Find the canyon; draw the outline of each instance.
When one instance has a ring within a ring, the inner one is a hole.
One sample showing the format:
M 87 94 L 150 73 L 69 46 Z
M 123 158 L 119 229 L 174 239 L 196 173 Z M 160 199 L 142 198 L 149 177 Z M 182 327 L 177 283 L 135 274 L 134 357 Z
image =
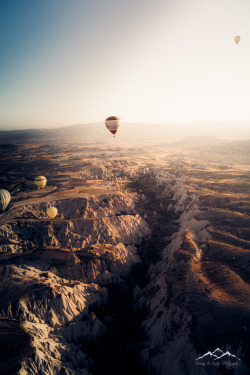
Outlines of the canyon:
M 225 366 L 198 366 L 195 359 L 218 347 L 235 355 L 241 360 L 229 374 L 241 375 L 249 373 L 249 347 L 250 292 L 248 271 L 250 262 L 249 239 L 244 235 L 249 217 L 243 215 L 242 233 L 237 236 L 214 222 L 196 185 L 188 185 L 186 174 L 180 161 L 173 166 L 173 157 L 168 163 L 168 170 L 162 162 L 154 166 L 144 154 L 135 160 L 136 149 L 128 151 L 121 149 L 101 150 L 99 155 L 83 147 L 81 151 L 63 150 L 60 155 L 54 147 L 39 146 L 45 156 L 33 158 L 43 163 L 41 169 L 48 179 L 48 186 L 37 191 L 28 175 L 32 160 L 25 146 L 19 146 L 27 159 L 20 161 L 20 169 L 15 168 L 15 154 L 8 167 L 12 172 L 9 184 L 13 192 L 13 202 L 0 217 L 0 272 L 1 276 L 0 295 L 0 374 L 53 374 L 82 375 L 129 374 L 208 375 L 229 373 Z M 234 244 L 218 251 L 215 245 L 219 235 L 229 238 Z M 58 215 L 53 219 L 47 218 L 46 209 L 51 206 L 58 208 Z

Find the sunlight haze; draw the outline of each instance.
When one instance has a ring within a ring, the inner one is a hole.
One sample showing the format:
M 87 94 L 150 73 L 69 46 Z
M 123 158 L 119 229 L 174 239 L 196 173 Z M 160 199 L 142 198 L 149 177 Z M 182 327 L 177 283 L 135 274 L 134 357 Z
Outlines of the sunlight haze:
M 91 1 L 77 0 L 70 1 L 62 0 L 14 1 L 2 0 L 0 7 L 0 44 L 3 57 L 0 61 L 0 83 L 1 87 L 0 122 L 1 129 L 16 128 L 54 127 L 80 123 L 100 122 L 110 115 L 117 115 L 128 122 L 167 123 L 188 123 L 200 121 L 210 121 L 250 123 L 250 24 L 249 20 L 250 2 L 246 0 L 132 0 L 95 0 Z M 235 35 L 241 35 L 241 41 L 237 46 L 234 40 Z

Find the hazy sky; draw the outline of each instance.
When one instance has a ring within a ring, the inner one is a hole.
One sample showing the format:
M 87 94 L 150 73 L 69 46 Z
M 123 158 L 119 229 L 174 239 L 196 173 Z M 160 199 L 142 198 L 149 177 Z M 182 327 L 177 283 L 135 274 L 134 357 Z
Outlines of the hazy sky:
M 118 115 L 126 122 L 176 122 L 211 121 L 250 122 L 250 0 L 25 0 L 0 0 L 0 128 L 54 126 L 103 121 L 109 115 Z M 243 38 L 237 46 L 233 40 L 236 34 Z

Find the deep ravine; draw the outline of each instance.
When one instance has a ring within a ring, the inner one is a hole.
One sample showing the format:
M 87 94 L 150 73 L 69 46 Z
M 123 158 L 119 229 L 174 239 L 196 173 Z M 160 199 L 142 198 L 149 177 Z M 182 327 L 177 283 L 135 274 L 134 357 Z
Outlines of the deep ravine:
M 140 194 L 137 204 L 137 209 L 145 218 L 151 230 L 151 235 L 142 241 L 141 245 L 137 246 L 137 252 L 140 257 L 141 261 L 132 266 L 130 273 L 124 282 L 120 284 L 108 287 L 109 297 L 109 302 L 106 311 L 95 311 L 99 318 L 102 316 L 102 321 L 107 327 L 106 335 L 102 339 L 97 348 L 93 348 L 94 367 L 93 371 L 94 375 L 117 375 L 118 373 L 122 375 L 145 375 L 149 373 L 146 365 L 141 363 L 139 353 L 143 348 L 147 339 L 147 334 L 143 328 L 142 324 L 148 313 L 148 307 L 138 309 L 134 302 L 134 291 L 136 287 L 142 289 L 146 287 L 149 282 L 149 277 L 148 272 L 150 267 L 161 259 L 161 254 L 163 249 L 169 242 L 169 238 L 177 227 L 176 219 L 178 215 L 169 215 L 159 196 L 161 194 L 162 186 L 155 186 L 153 176 L 147 177 L 145 185 L 145 175 L 130 184 L 140 190 Z
M 128 182 L 123 191 L 119 190 L 115 193 L 63 199 L 19 206 L 16 216 L 18 220 L 11 218 L 0 227 L 2 259 L 1 266 L 2 282 L 0 292 L 0 304 L 1 317 L 9 322 L 14 321 L 21 325 L 24 333 L 29 336 L 30 341 L 25 338 L 28 356 L 23 353 L 20 361 L 15 357 L 15 366 L 21 368 L 21 374 L 34 375 L 118 375 L 216 375 L 214 368 L 199 368 L 194 360 L 217 344 L 223 350 L 230 350 L 244 360 L 249 342 L 245 331 L 235 340 L 243 321 L 248 322 L 248 309 L 232 308 L 216 299 L 216 285 L 209 282 L 210 269 L 217 266 L 215 262 L 211 265 L 208 243 L 210 236 L 209 221 L 199 218 L 199 203 L 197 197 L 185 189 L 182 179 L 152 170 L 149 174 L 137 173 Z M 57 205 L 60 215 L 54 220 L 48 220 L 44 213 L 49 204 Z M 242 366 L 234 375 L 246 375 Z

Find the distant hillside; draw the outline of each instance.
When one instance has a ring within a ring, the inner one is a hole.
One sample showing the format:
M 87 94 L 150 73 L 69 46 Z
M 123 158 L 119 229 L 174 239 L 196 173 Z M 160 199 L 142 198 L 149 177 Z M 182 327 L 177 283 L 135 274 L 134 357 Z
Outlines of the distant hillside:
M 179 144 L 203 143 L 216 143 L 216 137 L 224 139 L 250 139 L 250 128 L 245 125 L 227 124 L 206 123 L 184 124 L 153 124 L 131 123 L 123 123 L 116 137 L 116 141 L 121 143 L 126 142 L 134 143 L 157 142 L 166 143 L 179 141 Z M 0 131 L 0 144 L 9 143 L 31 143 L 45 141 L 74 143 L 101 143 L 114 144 L 113 136 L 108 131 L 105 127 L 104 123 L 93 123 L 91 124 L 79 124 L 51 129 L 34 129 L 6 131 Z
M 176 145 L 201 145 L 214 144 L 222 141 L 214 136 L 188 136 L 174 143 Z

